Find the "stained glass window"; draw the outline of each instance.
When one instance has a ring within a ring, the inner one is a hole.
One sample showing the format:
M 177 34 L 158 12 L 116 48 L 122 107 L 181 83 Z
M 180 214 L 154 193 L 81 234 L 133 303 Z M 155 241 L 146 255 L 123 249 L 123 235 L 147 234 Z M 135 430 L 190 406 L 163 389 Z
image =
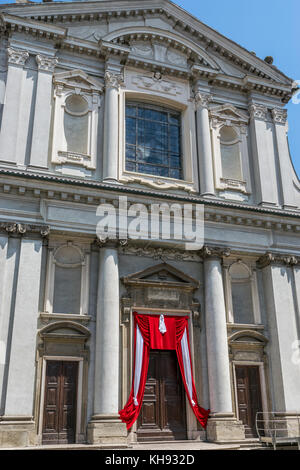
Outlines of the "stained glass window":
M 181 144 L 181 117 L 180 113 L 172 110 L 147 104 L 135 103 L 126 103 L 126 170 L 136 172 L 178 179 L 182 179 Z

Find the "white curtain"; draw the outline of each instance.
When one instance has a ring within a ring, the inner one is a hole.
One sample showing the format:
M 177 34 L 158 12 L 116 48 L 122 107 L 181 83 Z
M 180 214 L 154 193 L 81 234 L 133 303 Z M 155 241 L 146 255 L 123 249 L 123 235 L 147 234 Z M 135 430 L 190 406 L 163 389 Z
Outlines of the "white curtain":
M 188 391 L 190 396 L 191 402 L 194 407 L 195 403 L 192 398 L 193 394 L 192 389 L 193 391 L 192 384 L 192 380 L 191 363 L 188 344 L 187 337 L 186 329 L 185 329 L 181 342 L 181 347 L 183 360 L 185 379 L 187 386 Z

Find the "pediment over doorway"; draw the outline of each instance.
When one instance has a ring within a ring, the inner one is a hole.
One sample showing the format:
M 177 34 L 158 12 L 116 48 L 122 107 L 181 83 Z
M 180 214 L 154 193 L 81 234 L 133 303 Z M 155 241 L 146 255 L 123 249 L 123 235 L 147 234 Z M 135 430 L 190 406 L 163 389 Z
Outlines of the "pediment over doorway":
M 159 286 L 167 288 L 182 288 L 186 290 L 194 290 L 199 288 L 199 281 L 191 277 L 174 267 L 166 263 L 160 263 L 160 264 L 153 266 L 127 276 L 122 279 L 125 285 L 140 286 L 148 287 L 153 286 Z

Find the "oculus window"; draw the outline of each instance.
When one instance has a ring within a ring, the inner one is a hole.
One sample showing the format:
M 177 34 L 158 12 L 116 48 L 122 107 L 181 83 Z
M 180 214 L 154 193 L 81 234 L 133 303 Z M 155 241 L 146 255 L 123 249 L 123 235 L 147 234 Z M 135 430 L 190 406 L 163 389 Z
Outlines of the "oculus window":
M 181 136 L 181 113 L 176 111 L 157 106 L 139 103 L 127 103 L 125 116 L 126 122 L 126 171 L 138 172 L 152 175 L 177 179 L 182 179 Z

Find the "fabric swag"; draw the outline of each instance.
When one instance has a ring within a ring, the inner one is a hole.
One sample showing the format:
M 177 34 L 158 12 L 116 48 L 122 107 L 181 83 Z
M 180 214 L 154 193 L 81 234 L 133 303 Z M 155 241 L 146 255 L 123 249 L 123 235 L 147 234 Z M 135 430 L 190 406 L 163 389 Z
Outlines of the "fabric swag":
M 176 350 L 179 365 L 185 390 L 190 404 L 197 419 L 205 429 L 210 411 L 199 406 L 193 377 L 188 328 L 188 316 L 145 315 L 134 312 L 134 368 L 132 386 L 128 401 L 124 407 L 119 413 L 121 420 L 127 425 L 127 429 L 130 429 L 139 415 L 142 404 L 148 370 L 150 349 L 161 349 Z

